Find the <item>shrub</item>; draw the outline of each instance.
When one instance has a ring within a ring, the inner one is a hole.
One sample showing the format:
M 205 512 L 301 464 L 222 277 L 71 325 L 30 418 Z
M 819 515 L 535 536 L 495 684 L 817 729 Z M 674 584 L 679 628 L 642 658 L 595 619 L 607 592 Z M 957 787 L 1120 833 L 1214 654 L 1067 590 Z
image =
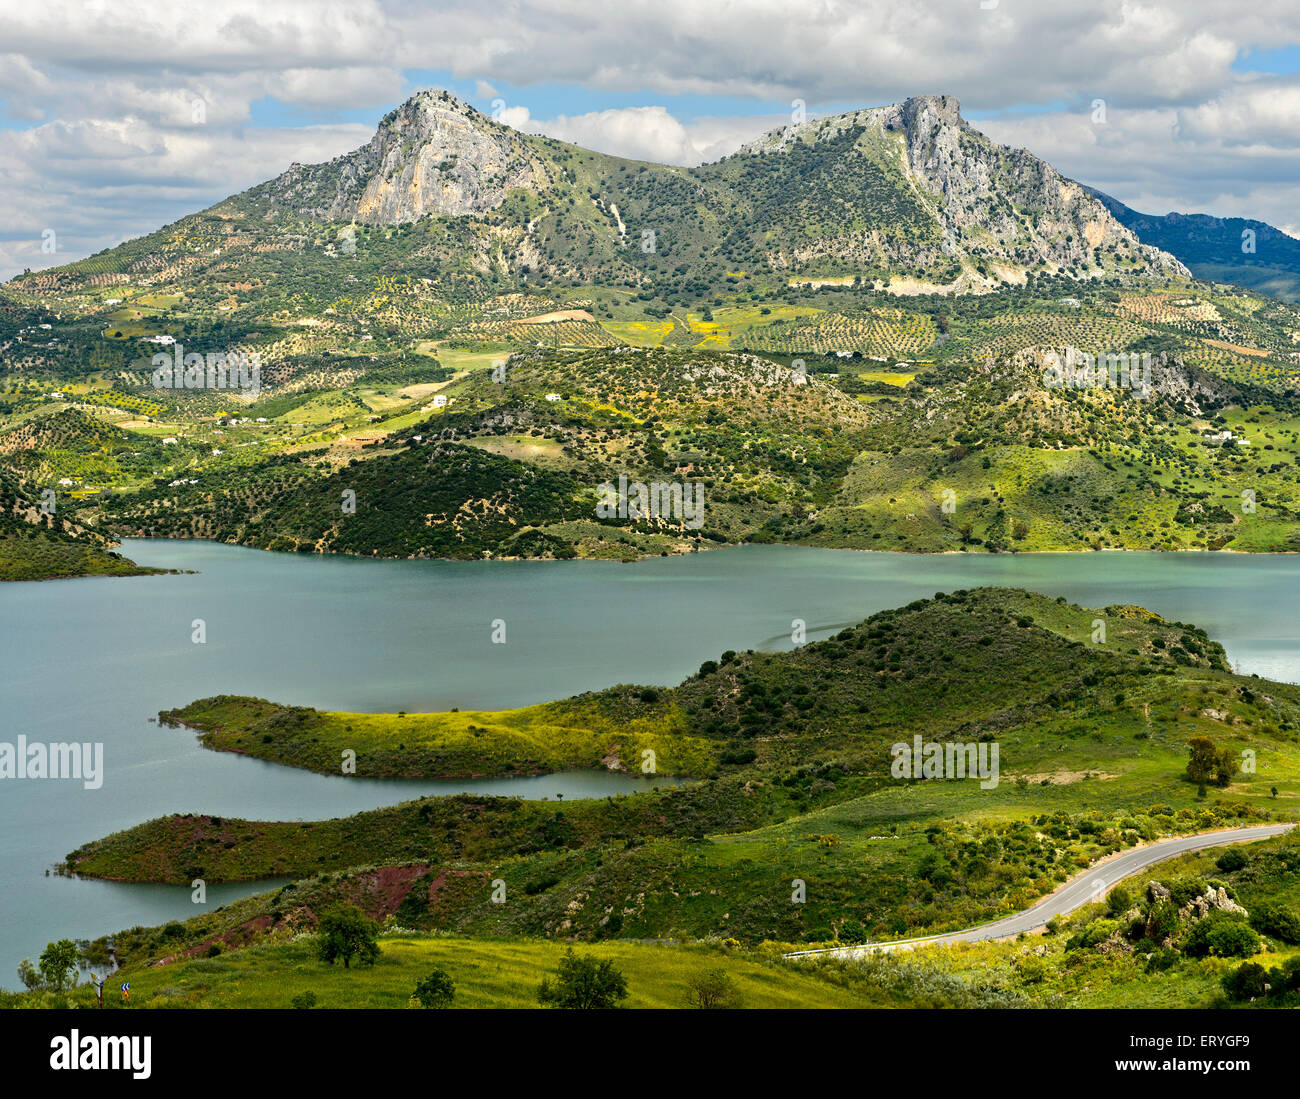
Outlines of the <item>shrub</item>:
M 1049 975 L 1049 967 L 1044 958 L 1034 955 L 1028 955 L 1016 963 L 1016 971 L 1021 981 L 1026 984 L 1036 984 L 1041 982 Z
M 1158 943 L 1174 933 L 1179 928 L 1178 908 L 1171 900 L 1163 899 L 1154 903 L 1148 911 L 1145 928 L 1145 936 Z
M 1089 924 L 1069 939 L 1066 946 L 1066 951 L 1091 948 L 1108 939 L 1119 926 L 1117 921 L 1105 919 L 1098 919 Z
M 33 965 L 29 959 L 24 959 L 18 966 L 17 972 L 21 982 L 28 991 L 38 991 L 43 988 L 44 982 L 38 969 Z
M 1265 994 L 1268 975 L 1262 966 L 1249 961 L 1223 977 L 1222 984 L 1228 997 L 1235 1001 L 1249 1001 Z
M 317 1002 L 317 996 L 312 990 L 297 994 L 290 1000 L 290 1006 L 294 1009 L 303 1010 L 313 1008 Z
M 455 990 L 454 982 L 448 973 L 440 967 L 435 967 L 426 978 L 415 985 L 413 996 L 423 1008 L 445 1008 L 450 1006 L 454 998 Z
M 1157 951 L 1150 956 L 1145 967 L 1147 973 L 1164 972 L 1171 968 L 1177 963 L 1179 956 L 1176 950 L 1168 948 Z
M 1272 995 L 1280 996 L 1287 992 L 1293 992 L 1300 991 L 1300 957 L 1293 957 L 1286 960 L 1281 966 L 1271 969 L 1268 977 Z
M 355 956 L 361 965 L 373 965 L 380 953 L 377 941 L 379 926 L 353 905 L 339 904 L 324 913 L 321 918 L 317 949 L 320 959 L 332 965 L 337 960 L 342 959 L 345 968 L 350 968 L 350 962 Z
M 570 946 L 561 959 L 553 983 L 549 976 L 543 979 L 538 991 L 539 1002 L 546 1006 L 570 1009 L 603 1009 L 616 1007 L 628 995 L 625 977 L 607 960 L 597 962 L 594 958 L 577 956 Z
M 726 748 L 720 753 L 719 758 L 720 763 L 724 764 L 743 765 L 754 761 L 757 757 L 757 752 L 752 748 Z
M 1206 882 L 1198 876 L 1189 875 L 1171 879 L 1168 884 L 1173 904 L 1178 908 L 1182 908 L 1195 899 L 1203 895 L 1206 889 Z
M 1262 934 L 1267 935 L 1289 944 L 1300 944 L 1300 918 L 1294 910 L 1278 904 L 1266 903 L 1257 907 L 1252 911 L 1249 921 L 1252 928 Z
M 1190 957 L 1203 957 L 1209 955 L 1220 957 L 1246 957 L 1258 952 L 1261 945 L 1257 934 L 1241 916 L 1232 913 L 1214 912 L 1194 924 L 1183 947 L 1184 953 Z
M 1247 864 L 1248 860 L 1244 853 L 1232 847 L 1216 860 L 1216 865 L 1219 870 L 1226 872 L 1233 872 L 1244 868 Z
M 721 968 L 715 968 L 710 970 L 694 974 L 687 980 L 686 1001 L 688 1006 L 701 1009 L 715 1009 L 738 1008 L 743 1006 L 742 997 L 729 975 Z

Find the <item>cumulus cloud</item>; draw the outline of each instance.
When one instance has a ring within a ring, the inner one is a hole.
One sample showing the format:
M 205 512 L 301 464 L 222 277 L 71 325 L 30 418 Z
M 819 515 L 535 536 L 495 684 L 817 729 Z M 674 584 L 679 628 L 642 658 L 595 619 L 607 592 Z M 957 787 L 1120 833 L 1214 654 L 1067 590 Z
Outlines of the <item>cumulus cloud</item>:
M 0 272 L 6 276 L 74 260 L 141 235 L 282 172 L 288 163 L 285 134 L 273 128 L 209 132 L 205 126 L 192 126 L 186 132 L 165 132 L 137 120 L 49 123 L 22 131 L 0 131 L 0 226 Z M 368 126 L 345 125 L 296 128 L 288 145 L 298 160 L 324 161 L 365 143 L 371 132 Z M 52 255 L 41 248 L 50 230 L 58 249 Z
M 947 92 L 987 110 L 1030 102 L 1075 101 L 1103 90 L 1135 106 L 1206 99 L 1232 79 L 1231 65 L 1242 50 L 1300 39 L 1300 9 L 1290 0 L 1253 0 L 1250 5 L 1225 5 L 1219 0 L 1055 0 L 1051 3 L 1005 0 L 986 12 L 973 0 L 902 4 L 894 0 L 827 0 L 796 6 L 785 0 L 746 0 L 742 3 L 702 4 L 697 0 L 622 0 L 615 9 L 602 0 L 518 0 L 508 5 L 443 4 L 431 9 L 407 2 L 390 9 L 403 29 L 400 50 L 404 64 L 447 68 L 464 77 L 507 77 L 515 85 L 571 81 L 606 89 L 731 95 L 785 101 L 797 95 L 811 104 L 842 101 L 875 102 L 917 92 Z
M 1300 182 L 1300 81 L 1290 77 L 1259 80 L 1234 88 L 1204 104 L 1189 108 L 1105 109 L 1103 121 L 1096 121 L 1091 108 L 981 121 L 977 126 L 995 140 L 1031 150 L 1071 177 L 1101 189 L 1140 211 L 1163 214 L 1172 211 L 1261 219 L 1294 234 Z
M 498 120 L 524 132 L 541 134 L 620 157 L 686 166 L 696 165 L 734 152 L 744 142 L 788 121 L 787 116 L 753 116 L 699 119 L 685 125 L 661 105 L 613 109 L 545 120 L 533 119 L 527 107 L 513 106 L 501 109 L 494 114 Z

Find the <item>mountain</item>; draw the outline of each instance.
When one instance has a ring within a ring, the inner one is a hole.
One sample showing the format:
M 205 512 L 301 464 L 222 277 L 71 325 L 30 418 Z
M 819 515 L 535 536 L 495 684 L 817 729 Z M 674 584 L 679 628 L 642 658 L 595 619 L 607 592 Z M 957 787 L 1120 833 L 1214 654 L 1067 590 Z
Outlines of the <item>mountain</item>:
M 1125 226 L 1145 244 L 1175 255 L 1195 276 L 1209 280 L 1232 283 L 1290 301 L 1300 301 L 1300 241 L 1266 222 L 1240 218 L 1220 218 L 1204 214 L 1171 213 L 1158 215 L 1140 213 L 1106 194 L 1088 188 L 1090 192 Z
M 463 280 L 497 289 L 556 283 L 625 286 L 670 300 L 696 300 L 730 285 L 780 287 L 799 279 L 830 279 L 913 292 L 931 288 L 978 293 L 1035 273 L 1083 276 L 1186 276 L 1178 260 L 1139 241 L 1099 200 L 1027 152 L 997 145 L 968 126 L 951 96 L 919 96 L 900 104 L 790 125 L 718 162 L 690 169 L 626 160 L 508 128 L 446 92 L 425 90 L 386 116 L 366 146 L 322 165 L 293 165 L 282 175 L 157 232 L 74 265 L 18 279 L 19 288 L 64 289 L 125 275 L 152 274 L 154 283 L 178 289 L 221 283 L 270 285 L 289 276 L 312 284 L 311 296 L 337 293 L 345 270 L 332 261 L 347 255 L 362 269 L 381 263 L 387 275 L 426 278 L 447 292 Z
M 1017 282 L 1025 271 L 1095 273 L 1131 267 L 1152 274 L 1187 274 L 1176 259 L 1141 245 L 1086 191 L 1025 150 L 997 145 L 962 120 L 958 100 L 948 96 L 919 96 L 896 105 L 870 109 L 786 127 L 746 146 L 737 156 L 700 170 L 706 174 L 746 171 L 755 156 L 786 158 L 811 185 L 798 204 L 820 210 L 826 234 L 791 252 L 802 263 L 837 245 L 848 256 L 862 255 L 886 231 L 880 221 L 860 226 L 858 211 L 843 204 L 828 184 L 840 171 L 889 182 L 890 215 L 902 221 L 911 255 L 884 253 L 890 259 L 912 258 L 922 269 L 946 259 L 962 267 L 956 280 L 962 289 L 983 289 L 1002 281 Z M 842 229 L 829 229 L 838 218 Z
M 997 145 L 967 125 L 954 98 L 929 96 L 785 126 L 717 162 L 689 169 L 625 160 L 505 127 L 445 92 L 422 92 L 385 117 L 366 146 L 321 165 L 299 166 L 209 209 L 95 257 L 13 281 L 0 298 L 0 466 L 41 489 L 68 481 L 67 519 L 106 536 L 202 537 L 278 550 L 479 559 L 484 556 L 637 558 L 744 541 L 918 551 L 1222 548 L 1276 551 L 1300 546 L 1293 432 L 1300 310 L 1241 290 L 1195 283 L 1179 260 L 1139 241 L 1103 201 L 1027 152 Z M 1093 355 L 1150 354 L 1165 387 L 1152 401 L 1113 385 L 1055 390 L 1041 383 L 1042 364 L 1015 356 L 1073 349 Z M 257 356 L 261 379 L 246 389 L 158 386 L 151 360 L 177 346 L 190 354 Z M 604 487 L 623 477 L 644 485 L 690 483 L 708 496 L 705 517 L 601 511 Z

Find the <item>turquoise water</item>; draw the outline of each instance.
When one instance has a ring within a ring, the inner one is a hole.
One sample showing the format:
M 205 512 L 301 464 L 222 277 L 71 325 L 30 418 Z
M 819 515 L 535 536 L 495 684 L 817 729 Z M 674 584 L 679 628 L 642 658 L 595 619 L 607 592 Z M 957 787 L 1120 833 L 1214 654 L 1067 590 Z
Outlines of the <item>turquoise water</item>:
M 123 552 L 142 564 L 198 571 L 184 575 L 0 585 L 0 741 L 102 741 L 105 755 L 104 785 L 92 791 L 73 781 L 0 781 L 0 986 L 13 987 L 17 962 L 58 936 L 84 937 L 195 914 L 188 888 L 126 885 L 45 877 L 45 870 L 83 842 L 165 813 L 197 811 L 262 819 L 309 819 L 343 815 L 425 794 L 472 790 L 535 797 L 600 796 L 644 788 L 645 779 L 591 772 L 524 779 L 445 783 L 322 776 L 201 749 L 188 729 L 164 729 L 149 720 L 161 710 L 217 693 L 248 694 L 329 709 L 372 711 L 507 708 L 622 683 L 674 684 L 725 649 L 790 648 L 791 620 L 804 619 L 810 640 L 823 637 L 874 612 L 939 592 L 990 584 L 1021 586 L 1088 605 L 1134 602 L 1208 630 L 1244 672 L 1300 682 L 1300 556 L 1104 553 L 1021 556 L 876 554 L 770 546 L 742 547 L 636 563 L 387 561 L 265 553 L 207 542 L 128 541 Z M 209 887 L 209 905 L 221 904 L 258 886 Z M 206 643 L 191 642 L 194 619 L 205 621 Z

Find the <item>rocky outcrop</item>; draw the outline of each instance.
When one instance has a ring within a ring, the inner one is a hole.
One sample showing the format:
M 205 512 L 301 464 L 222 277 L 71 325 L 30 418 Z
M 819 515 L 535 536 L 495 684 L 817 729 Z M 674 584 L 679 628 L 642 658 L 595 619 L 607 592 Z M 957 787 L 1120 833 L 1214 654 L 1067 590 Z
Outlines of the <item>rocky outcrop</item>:
M 1006 360 L 985 363 L 982 371 L 1004 371 L 1012 377 L 1022 377 L 1026 386 L 1036 390 L 1047 384 L 1059 390 L 1120 388 L 1129 390 L 1145 399 L 1161 401 L 1188 415 L 1202 416 L 1212 409 L 1241 399 L 1241 393 L 1232 383 L 1199 367 L 1188 364 L 1179 356 L 1164 352 L 1137 354 L 1117 346 L 1112 353 L 1116 360 L 1114 367 L 1103 357 L 1087 356 L 1077 348 L 1035 346 L 1023 349 Z
M 1201 920 L 1215 911 L 1219 911 L 1238 914 L 1244 917 L 1249 915 L 1248 910 L 1229 898 L 1224 888 L 1207 887 L 1205 893 L 1191 900 L 1179 910 L 1180 921 Z
M 423 91 L 383 118 L 372 141 L 358 150 L 319 166 L 295 165 L 253 193 L 268 200 L 272 207 L 320 220 L 351 221 L 375 225 L 399 225 L 429 214 L 460 215 L 484 213 L 498 207 L 512 188 L 541 189 L 551 184 L 551 173 L 517 131 L 493 121 L 448 92 Z

